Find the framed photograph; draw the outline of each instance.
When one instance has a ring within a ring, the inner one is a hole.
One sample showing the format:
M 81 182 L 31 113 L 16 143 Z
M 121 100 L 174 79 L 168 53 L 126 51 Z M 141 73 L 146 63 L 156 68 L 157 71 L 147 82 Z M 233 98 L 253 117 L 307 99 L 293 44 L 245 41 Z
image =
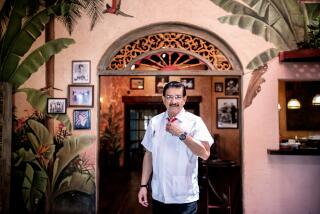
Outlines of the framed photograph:
M 169 76 L 156 76 L 155 79 L 155 91 L 156 93 L 160 93 L 162 94 L 164 86 L 169 82 Z
M 66 114 L 66 110 L 67 100 L 66 98 L 48 98 L 47 101 L 47 113 L 50 114 Z
M 230 95 L 234 96 L 235 95 L 239 95 L 239 87 L 240 89 L 239 82 L 239 78 L 225 78 L 225 95 Z
M 72 107 L 93 107 L 94 93 L 94 86 L 92 85 L 68 85 L 68 94 L 69 106 Z
M 143 90 L 144 88 L 144 78 L 130 78 L 130 89 L 135 90 Z
M 90 84 L 91 68 L 91 63 L 92 62 L 83 60 L 84 61 L 72 61 L 72 83 L 75 84 Z
M 194 78 L 181 78 L 180 81 L 182 83 L 185 85 L 186 89 L 194 89 L 195 85 Z
M 223 92 L 223 83 L 221 82 L 216 82 L 215 85 L 215 92 Z
M 91 124 L 90 111 L 91 110 L 85 109 L 82 109 L 78 110 L 74 110 L 73 113 L 73 119 L 74 129 L 90 129 Z
M 234 129 L 238 128 L 239 115 L 238 112 L 238 98 L 217 98 L 217 105 L 216 103 L 217 109 L 217 115 L 216 119 L 217 123 L 217 128 L 225 129 L 228 128 Z

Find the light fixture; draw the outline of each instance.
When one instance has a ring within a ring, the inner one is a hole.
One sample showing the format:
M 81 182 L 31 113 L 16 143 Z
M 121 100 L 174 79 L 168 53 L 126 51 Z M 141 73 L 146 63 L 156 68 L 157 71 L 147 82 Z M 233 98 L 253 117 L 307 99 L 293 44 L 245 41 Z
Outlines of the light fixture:
M 301 107 L 301 102 L 300 104 L 299 100 L 292 98 L 292 100 L 291 98 L 287 104 L 287 108 L 290 109 L 300 109 Z
M 320 94 L 316 94 L 313 98 L 312 101 L 312 105 L 314 105 L 319 106 L 320 104 Z
M 281 110 L 281 106 L 278 102 L 278 110 L 280 111 Z

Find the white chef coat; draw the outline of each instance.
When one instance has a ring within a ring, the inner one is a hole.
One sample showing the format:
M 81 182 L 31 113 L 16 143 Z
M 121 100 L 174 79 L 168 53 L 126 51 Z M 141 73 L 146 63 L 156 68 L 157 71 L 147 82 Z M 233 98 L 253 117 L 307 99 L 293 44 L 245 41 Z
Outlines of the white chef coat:
M 184 143 L 180 141 L 178 137 L 172 135 L 165 130 L 168 116 L 167 111 L 152 118 L 150 121 L 143 139 L 142 144 L 146 149 L 152 153 L 152 160 L 153 172 L 151 185 L 152 187 L 152 198 L 163 203 L 187 203 L 195 201 L 199 199 L 198 172 L 198 158 Z M 174 122 L 179 124 L 179 125 L 187 134 L 200 141 L 207 141 L 211 147 L 213 143 L 213 139 L 207 128 L 201 118 L 182 109 L 176 117 L 178 119 Z

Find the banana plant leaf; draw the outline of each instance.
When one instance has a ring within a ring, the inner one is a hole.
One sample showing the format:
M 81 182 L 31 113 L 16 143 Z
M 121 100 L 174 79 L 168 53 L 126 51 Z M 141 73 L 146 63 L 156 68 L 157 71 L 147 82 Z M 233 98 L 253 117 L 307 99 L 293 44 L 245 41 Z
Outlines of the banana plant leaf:
M 61 122 L 65 125 L 68 130 L 71 130 L 71 123 L 69 118 L 68 115 L 60 114 L 52 114 L 48 115 L 47 112 L 47 99 L 51 97 L 50 96 L 43 92 L 35 89 L 29 88 L 24 88 L 16 90 L 16 92 L 22 92 L 26 93 L 27 97 L 27 100 L 33 107 L 34 108 L 43 113 Z
M 263 65 L 270 60 L 277 56 L 279 52 L 279 50 L 274 48 L 271 48 L 259 54 L 251 60 L 248 64 L 246 68 L 252 70 L 253 70 Z
M 53 40 L 46 43 L 42 46 L 34 51 L 25 59 L 23 61 L 16 70 L 15 70 L 9 74 L 9 73 L 6 75 L 10 75 L 8 79 L 8 83 L 9 82 L 12 84 L 14 89 L 18 88 L 29 78 L 31 74 L 37 71 L 39 67 L 49 60 L 50 57 L 58 53 L 63 49 L 68 47 L 70 45 L 75 43 L 76 42 L 72 39 L 65 38 L 61 38 L 59 39 Z
M 231 25 L 235 25 L 243 29 L 248 30 L 252 33 L 256 35 L 261 36 L 267 41 L 271 42 L 281 49 L 287 50 L 290 46 L 296 44 L 294 43 L 290 43 L 290 40 L 285 40 L 288 39 L 284 37 L 276 31 L 273 27 L 269 26 L 266 22 L 256 18 L 244 15 L 228 15 L 218 18 L 218 20 L 222 23 L 227 23 Z
M 26 165 L 24 177 L 22 187 L 22 196 L 25 204 L 28 210 L 31 211 L 36 204 L 35 202 L 39 200 L 44 196 L 46 189 L 47 185 L 48 177 L 45 172 L 46 171 L 40 170 L 34 170 L 30 164 L 26 162 Z
M 30 127 L 33 132 L 34 133 L 27 133 L 27 135 L 30 141 L 33 146 L 34 151 L 40 152 L 41 148 L 43 148 L 44 149 L 43 153 L 43 157 L 44 157 L 48 160 L 52 160 L 55 149 L 55 146 L 53 142 L 53 137 L 49 132 L 47 128 L 44 125 L 37 121 L 31 119 L 27 121 L 27 125 Z M 47 165 L 45 165 L 46 169 Z
M 28 162 L 32 164 L 33 166 L 37 166 L 37 169 L 41 169 L 41 167 L 39 163 L 36 159 L 36 157 L 34 153 L 33 153 L 31 149 L 27 150 L 24 149 L 26 148 L 20 148 L 19 150 L 13 153 L 13 162 L 14 166 L 18 166 L 23 162 Z
M 88 194 L 93 194 L 95 191 L 95 185 L 93 177 L 91 175 L 78 172 L 74 172 L 72 175 L 67 177 L 63 179 L 59 185 L 59 187 L 54 193 L 54 197 L 57 197 L 62 194 L 71 191 L 76 191 Z
M 74 137 L 76 136 L 67 137 L 64 141 L 63 147 L 60 149 L 56 155 L 56 160 L 55 158 L 51 187 L 53 188 L 52 193 L 55 187 L 56 189 L 56 182 L 60 174 L 67 165 L 78 155 L 86 148 L 92 144 L 93 144 L 94 140 L 94 136 L 80 136 Z
M 24 56 L 34 43 L 44 29 L 46 24 L 50 21 L 50 15 L 55 14 L 61 14 L 61 12 L 57 9 L 64 10 L 64 4 L 60 4 L 55 6 L 44 9 L 46 10 L 41 11 L 35 15 L 29 20 L 25 24 L 21 30 L 19 28 L 19 32 L 15 32 L 16 34 L 10 36 L 13 38 L 9 38 L 9 35 L 5 35 L 5 39 L 6 38 L 12 42 L 7 41 L 6 45 L 2 51 L 1 54 L 2 63 L 0 72 L 2 75 L 4 80 L 8 80 L 16 70 L 18 66 L 20 59 Z M 19 1 L 17 1 L 16 5 L 19 5 Z M 11 16 L 12 20 L 16 16 Z M 17 17 L 21 19 L 24 17 Z M 9 25 L 7 25 L 11 27 L 7 28 L 9 29 L 12 27 Z
M 243 0 L 243 2 L 247 4 L 254 9 L 258 11 L 259 14 L 261 14 L 260 11 L 266 11 L 266 15 L 268 19 L 269 24 L 281 34 L 283 35 L 287 35 L 288 39 L 292 39 L 295 43 L 293 46 L 290 46 L 290 49 L 296 48 L 296 43 L 299 42 L 304 39 L 305 29 L 305 23 L 302 4 L 300 4 L 295 0 L 272 0 L 268 1 L 262 0 Z M 292 33 L 292 38 L 290 37 Z
M 219 18 L 220 22 L 238 26 L 243 29 L 249 30 L 254 34 L 261 36 L 267 41 L 271 42 L 278 48 L 282 50 L 292 49 L 297 47 L 296 42 L 302 40 L 304 36 L 304 23 L 302 11 L 297 2 L 293 1 L 272 0 L 268 1 L 260 0 L 242 0 L 249 6 L 234 0 L 210 0 L 214 3 L 228 12 L 235 14 L 236 15 L 224 16 Z
M 8 24 L 9 28 L 6 29 L 6 32 L 2 39 L 0 44 L 1 50 L 1 62 L 3 59 L 3 53 L 6 53 L 12 41 L 21 29 L 22 24 L 22 20 L 27 14 L 26 5 L 27 7 L 28 0 L 19 0 L 21 1 L 16 1 L 17 3 L 13 5 L 13 7 Z M 1 11 L 2 13 L 2 8 Z

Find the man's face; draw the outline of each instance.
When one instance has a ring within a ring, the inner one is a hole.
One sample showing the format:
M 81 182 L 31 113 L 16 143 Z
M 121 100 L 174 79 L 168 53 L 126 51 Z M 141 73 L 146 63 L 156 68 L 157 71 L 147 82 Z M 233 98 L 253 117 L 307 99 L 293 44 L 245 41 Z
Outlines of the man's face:
M 165 105 L 168 111 L 168 115 L 171 117 L 175 117 L 181 110 L 185 104 L 187 97 L 188 96 L 183 97 L 183 88 L 168 88 L 164 97 L 162 97 L 164 105 Z

